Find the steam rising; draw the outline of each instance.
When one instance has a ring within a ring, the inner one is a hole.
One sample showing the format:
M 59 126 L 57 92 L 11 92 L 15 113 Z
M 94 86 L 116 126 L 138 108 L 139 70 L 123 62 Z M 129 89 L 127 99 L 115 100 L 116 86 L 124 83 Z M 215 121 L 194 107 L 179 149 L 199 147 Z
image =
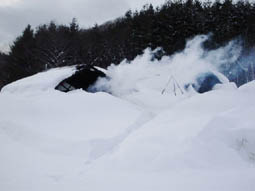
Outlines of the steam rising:
M 160 61 L 152 58 L 157 50 L 145 49 L 143 55 L 137 57 L 132 61 L 130 63 L 125 60 L 118 65 L 111 65 L 106 72 L 108 78 L 103 78 L 97 81 L 97 83 L 91 88 L 98 91 L 108 91 L 115 95 L 120 96 L 131 94 L 138 92 L 150 92 L 161 93 L 167 84 L 169 78 L 173 77 L 183 90 L 186 84 L 195 83 L 197 77 L 209 72 L 212 73 L 218 77 L 222 83 L 227 83 L 228 79 L 222 74 L 226 65 L 230 67 L 237 61 L 241 54 L 242 50 L 240 43 L 236 40 L 230 42 L 225 46 L 216 50 L 208 51 L 204 50 L 203 43 L 209 39 L 209 35 L 200 35 L 188 41 L 184 50 L 175 54 L 172 56 L 164 56 Z M 170 86 L 169 89 L 173 89 Z

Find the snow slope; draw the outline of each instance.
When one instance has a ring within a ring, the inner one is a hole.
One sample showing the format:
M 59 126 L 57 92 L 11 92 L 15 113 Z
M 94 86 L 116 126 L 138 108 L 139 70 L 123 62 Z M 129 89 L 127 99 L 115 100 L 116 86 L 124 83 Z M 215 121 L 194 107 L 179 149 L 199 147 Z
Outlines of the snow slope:
M 7 191 L 43 191 L 47 190 L 62 191 L 68 191 L 72 190 L 81 191 L 87 190 L 91 191 L 114 190 L 128 191 L 132 190 L 143 191 L 167 191 L 171 190 L 182 191 L 254 191 L 255 185 L 255 105 L 254 101 L 255 91 L 255 81 L 251 82 L 239 88 L 226 80 L 224 84 L 216 86 L 213 91 L 201 94 L 190 91 L 175 96 L 171 87 L 162 95 L 162 90 L 167 82 L 169 73 L 167 64 L 179 62 L 184 58 L 187 64 L 190 56 L 187 50 L 184 55 L 162 61 L 156 65 L 144 56 L 136 59 L 134 65 L 123 64 L 118 67 L 113 66 L 106 71 L 113 77 L 107 82 L 100 80 L 97 88 L 104 86 L 112 89 L 113 95 L 101 92 L 93 94 L 80 90 L 65 93 L 54 90 L 55 84 L 74 73 L 74 68 L 70 67 L 50 70 L 18 81 L 4 87 L 0 94 L 0 190 Z M 210 63 L 208 58 L 201 59 L 202 54 L 193 60 L 200 60 L 197 68 L 193 68 L 194 73 L 182 78 L 181 69 L 175 70 L 174 65 L 169 66 L 180 83 L 188 79 L 192 79 L 200 71 L 203 62 L 209 67 Z M 131 82 L 122 76 L 131 76 L 127 79 L 133 80 L 131 72 L 135 80 Z M 134 67 L 140 67 L 141 75 Z

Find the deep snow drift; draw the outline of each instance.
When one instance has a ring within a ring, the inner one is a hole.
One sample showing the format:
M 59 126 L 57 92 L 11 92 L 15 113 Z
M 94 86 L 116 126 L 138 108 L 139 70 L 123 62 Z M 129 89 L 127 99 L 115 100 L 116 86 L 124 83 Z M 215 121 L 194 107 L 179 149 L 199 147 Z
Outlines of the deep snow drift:
M 128 64 L 124 62 L 118 66 L 111 66 L 106 72 L 110 79 L 100 79 L 92 88 L 111 92 L 113 95 L 103 92 L 91 94 L 81 90 L 77 90 L 67 93 L 60 92 L 54 89 L 57 84 L 74 73 L 74 67 L 59 68 L 47 71 L 18 81 L 4 87 L 0 94 L 0 190 L 9 191 L 34 191 L 57 190 L 61 191 L 78 190 L 100 191 L 105 190 L 170 191 L 168 190 L 187 191 L 193 190 L 200 191 L 253 191 L 255 187 L 255 105 L 254 101 L 255 91 L 255 81 L 251 82 L 238 88 L 227 80 L 218 70 L 214 62 L 219 63 L 233 58 L 228 58 L 224 61 L 226 54 L 233 50 L 228 46 L 210 53 L 204 52 L 200 45 L 206 36 L 200 36 L 188 42 L 186 50 L 171 57 L 165 57 L 160 61 L 151 61 L 151 52 L 147 49 L 144 55 L 136 58 L 132 63 Z M 214 73 L 223 83 L 214 86 L 213 90 L 200 95 L 192 88 L 184 89 L 185 83 L 194 83 L 197 75 L 208 71 Z M 169 80 L 170 76 L 174 76 L 175 82 Z

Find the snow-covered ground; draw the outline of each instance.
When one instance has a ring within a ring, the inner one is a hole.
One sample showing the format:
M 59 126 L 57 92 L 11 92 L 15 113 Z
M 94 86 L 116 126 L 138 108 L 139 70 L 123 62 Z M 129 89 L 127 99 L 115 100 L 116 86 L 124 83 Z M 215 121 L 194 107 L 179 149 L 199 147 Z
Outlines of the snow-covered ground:
M 194 44 L 187 47 L 185 51 L 170 58 L 163 58 L 161 62 L 148 60 L 149 51 L 129 64 L 123 62 L 120 66 L 112 66 L 106 71 L 112 80 L 100 79 L 94 88 L 111 90 L 112 95 L 104 92 L 90 93 L 80 90 L 64 93 L 53 89 L 63 79 L 73 74 L 74 68 L 70 67 L 54 69 L 17 81 L 3 88 L 0 95 L 0 190 L 7 191 L 40 191 L 51 190 L 58 191 L 83 190 L 94 191 L 128 191 L 132 190 L 143 191 L 192 191 L 254 191 L 255 185 L 255 104 L 254 100 L 255 92 L 255 80 L 238 88 L 233 84 L 228 82 L 210 63 L 210 55 L 205 56 L 200 50 L 196 40 Z M 181 94 L 176 88 L 177 94 L 175 97 L 172 85 L 168 82 L 169 76 L 173 75 L 182 88 L 185 83 L 193 80 L 196 75 L 207 70 L 214 71 L 225 83 L 217 86 L 213 90 L 202 95 L 190 90 Z M 197 67 L 191 68 L 184 76 L 182 71 L 190 62 Z M 197 46 L 195 56 L 193 45 Z M 167 90 L 162 94 L 163 89 Z

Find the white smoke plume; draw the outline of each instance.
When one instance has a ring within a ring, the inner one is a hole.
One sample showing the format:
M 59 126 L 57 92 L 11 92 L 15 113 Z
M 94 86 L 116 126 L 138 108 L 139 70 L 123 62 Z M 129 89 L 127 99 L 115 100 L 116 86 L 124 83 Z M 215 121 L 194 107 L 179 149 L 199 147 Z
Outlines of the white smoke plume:
M 224 66 L 227 65 L 231 66 L 239 57 L 242 51 L 240 44 L 237 40 L 232 41 L 222 48 L 210 51 L 206 51 L 203 47 L 203 43 L 210 38 L 209 35 L 199 35 L 190 40 L 187 41 L 185 49 L 181 52 L 179 52 L 171 56 L 165 56 L 160 60 L 152 59 L 157 49 L 153 51 L 149 48 L 144 51 L 143 55 L 138 56 L 132 61 L 130 63 L 125 60 L 118 65 L 112 65 L 106 69 L 107 78 L 102 78 L 97 81 L 97 83 L 91 88 L 97 91 L 106 91 L 118 96 L 130 94 L 137 92 L 141 92 L 152 91 L 160 93 L 165 87 L 172 76 L 182 90 L 188 84 L 195 83 L 196 79 L 198 76 L 209 72 L 215 74 L 223 83 L 228 82 L 228 79 L 222 74 Z

